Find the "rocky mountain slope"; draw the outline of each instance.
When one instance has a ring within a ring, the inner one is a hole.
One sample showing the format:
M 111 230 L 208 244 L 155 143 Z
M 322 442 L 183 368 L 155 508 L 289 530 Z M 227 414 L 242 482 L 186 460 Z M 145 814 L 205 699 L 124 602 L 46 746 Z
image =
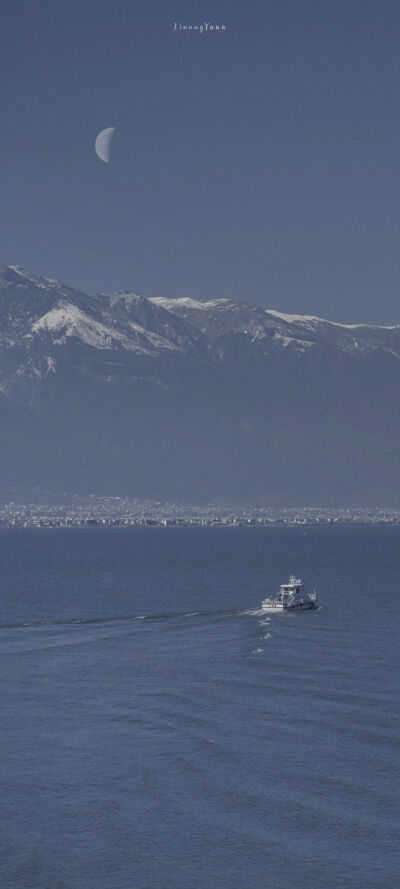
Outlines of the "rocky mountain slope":
M 88 295 L 16 267 L 0 266 L 0 485 L 21 483 L 56 489 L 183 499 L 193 502 L 228 499 L 259 503 L 399 505 L 400 467 L 398 449 L 400 427 L 398 400 L 400 377 L 400 326 L 342 325 L 316 318 L 283 314 L 246 303 L 227 300 L 148 299 L 129 292 Z

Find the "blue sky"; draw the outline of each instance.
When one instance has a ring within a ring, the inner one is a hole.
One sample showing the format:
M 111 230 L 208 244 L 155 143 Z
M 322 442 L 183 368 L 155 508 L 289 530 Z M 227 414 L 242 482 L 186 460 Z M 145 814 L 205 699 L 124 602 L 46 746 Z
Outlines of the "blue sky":
M 0 262 L 24 265 L 33 271 L 90 291 L 128 288 L 149 296 L 244 299 L 282 311 L 315 314 L 341 321 L 400 322 L 399 294 L 400 272 L 400 4 L 381 0 L 243 2 L 116 1 L 2 0 L 0 41 L 0 179 L 2 244 Z M 107 126 L 116 126 L 110 164 L 103 164 L 94 153 L 95 134 Z M 226 25 L 226 32 L 173 32 L 174 21 L 191 24 L 207 21 Z

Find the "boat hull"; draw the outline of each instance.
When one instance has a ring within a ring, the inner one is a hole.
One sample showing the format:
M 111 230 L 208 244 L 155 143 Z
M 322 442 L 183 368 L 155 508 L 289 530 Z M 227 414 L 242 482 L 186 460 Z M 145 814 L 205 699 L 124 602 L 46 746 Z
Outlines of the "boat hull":
M 281 613 L 285 611 L 295 611 L 310 610 L 316 607 L 316 603 L 309 603 L 301 605 L 292 605 L 284 606 L 280 604 L 276 606 L 262 606 L 262 611 L 268 613 Z

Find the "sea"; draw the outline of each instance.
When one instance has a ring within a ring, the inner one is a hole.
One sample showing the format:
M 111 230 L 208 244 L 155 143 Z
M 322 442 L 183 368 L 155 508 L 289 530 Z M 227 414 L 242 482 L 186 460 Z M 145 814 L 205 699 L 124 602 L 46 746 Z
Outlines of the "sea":
M 399 753 L 400 728 L 399 629 L 400 528 L 393 526 L 274 527 L 33 528 L 5 528 L 0 531 L 0 650 L 1 662 L 0 759 L 1 852 L 0 885 L 6 889 L 397 889 L 400 880 Z M 262 597 L 276 592 L 292 571 L 299 574 L 308 589 L 318 588 L 319 608 L 309 612 L 266 615 L 260 611 Z

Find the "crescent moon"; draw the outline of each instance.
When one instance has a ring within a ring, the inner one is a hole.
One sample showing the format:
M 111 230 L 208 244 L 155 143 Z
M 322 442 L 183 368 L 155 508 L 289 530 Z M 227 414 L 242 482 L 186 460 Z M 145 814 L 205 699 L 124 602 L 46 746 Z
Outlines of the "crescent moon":
M 114 127 L 109 127 L 102 130 L 97 136 L 95 142 L 95 150 L 99 158 L 105 163 L 109 163 L 110 151 L 112 138 L 116 128 Z

